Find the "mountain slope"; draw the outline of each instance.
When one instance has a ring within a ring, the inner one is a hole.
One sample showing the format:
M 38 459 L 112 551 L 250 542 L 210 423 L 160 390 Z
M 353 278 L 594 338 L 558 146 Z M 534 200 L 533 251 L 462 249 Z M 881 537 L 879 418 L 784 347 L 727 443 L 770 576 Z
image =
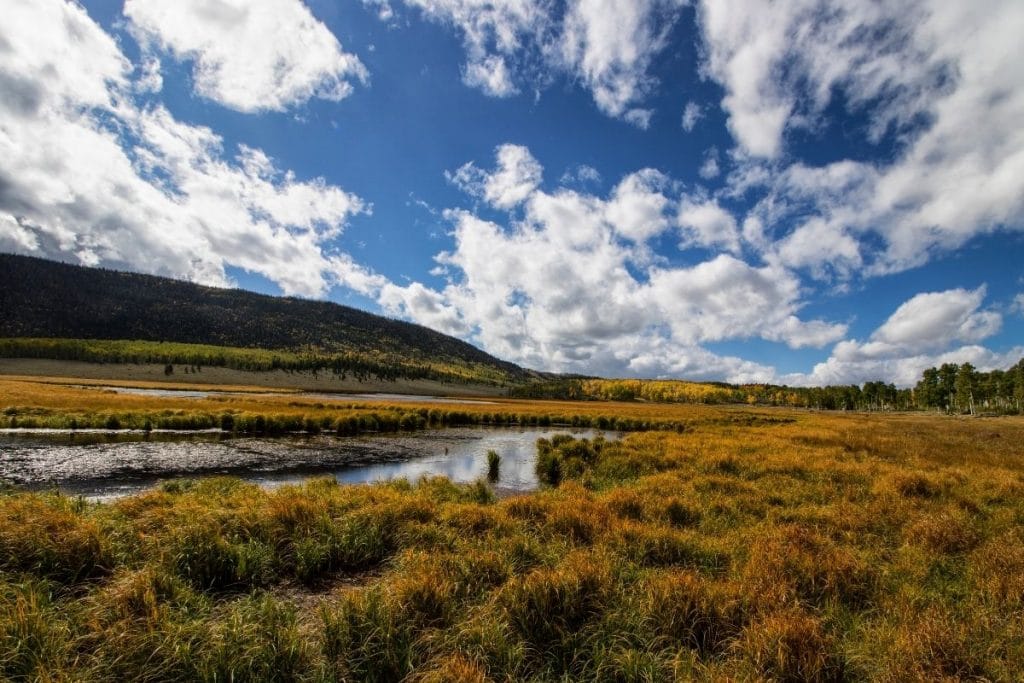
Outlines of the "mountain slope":
M 465 342 L 419 325 L 398 321 L 334 303 L 262 295 L 240 290 L 207 287 L 167 278 L 72 265 L 28 257 L 0 253 L 0 338 L 123 339 L 265 349 L 322 355 L 346 354 L 405 364 L 445 364 L 483 369 L 487 375 L 501 381 L 521 382 L 536 374 L 498 359 Z

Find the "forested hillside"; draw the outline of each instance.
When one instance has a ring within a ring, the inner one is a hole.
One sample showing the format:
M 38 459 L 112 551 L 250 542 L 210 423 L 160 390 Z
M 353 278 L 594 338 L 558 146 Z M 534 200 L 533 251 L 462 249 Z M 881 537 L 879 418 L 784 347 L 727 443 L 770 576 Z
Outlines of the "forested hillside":
M 287 351 L 288 366 L 294 369 L 311 366 L 388 375 L 388 369 L 400 369 L 400 376 L 439 374 L 438 378 L 476 376 L 500 383 L 527 381 L 533 374 L 515 365 L 498 359 L 465 342 L 418 325 L 398 321 L 334 303 L 264 295 L 238 290 L 206 287 L 166 278 L 78 266 L 0 253 L 0 338 L 30 338 L 172 342 L 236 348 Z M 6 351 L 20 356 L 61 358 L 71 360 L 117 360 L 122 349 L 114 349 L 106 359 L 97 345 L 11 343 Z M 163 357 L 151 348 L 121 360 L 149 362 Z

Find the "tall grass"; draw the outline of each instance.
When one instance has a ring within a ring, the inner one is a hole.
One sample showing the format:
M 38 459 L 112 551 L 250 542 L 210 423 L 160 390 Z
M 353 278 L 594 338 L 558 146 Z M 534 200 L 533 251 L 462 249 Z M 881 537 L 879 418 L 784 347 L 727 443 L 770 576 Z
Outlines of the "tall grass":
M 228 478 L 169 484 L 158 491 L 105 504 L 90 504 L 57 495 L 11 492 L 0 495 L 0 677 L 15 680 L 275 680 L 343 681 L 630 680 L 1017 680 L 1024 657 L 1024 468 L 1019 451 L 1024 425 L 1020 419 L 981 420 L 805 414 L 790 422 L 706 420 L 690 430 L 637 432 L 618 442 L 560 436 L 539 443 L 538 461 L 559 471 L 539 492 L 497 500 L 485 484 L 457 485 L 441 479 L 347 487 L 325 478 L 269 491 Z

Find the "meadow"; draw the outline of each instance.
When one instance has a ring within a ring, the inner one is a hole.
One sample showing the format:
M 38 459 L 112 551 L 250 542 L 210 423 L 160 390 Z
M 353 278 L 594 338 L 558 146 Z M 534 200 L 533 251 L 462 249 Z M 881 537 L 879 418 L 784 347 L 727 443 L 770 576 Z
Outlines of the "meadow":
M 0 390 L 6 420 L 118 420 L 127 425 L 160 417 L 246 416 L 324 424 L 376 415 L 418 415 L 417 429 L 447 424 L 429 415 L 465 415 L 482 423 L 608 423 L 637 431 L 616 442 L 559 437 L 537 444 L 544 490 L 497 500 L 484 482 L 459 487 L 441 479 L 346 487 L 325 478 L 269 491 L 226 477 L 170 483 L 151 493 L 99 505 L 53 493 L 5 492 L 0 498 L 0 676 L 15 680 L 286 681 L 561 681 L 777 680 L 790 681 L 1020 680 L 1024 650 L 1024 418 L 963 418 L 925 414 L 824 413 L 783 409 L 595 402 L 499 401 L 491 405 L 330 405 L 290 395 L 229 396 L 192 400 L 119 395 L 34 380 L 4 378 Z
M 792 419 L 763 410 L 758 411 L 685 405 L 560 401 L 540 401 L 494 398 L 461 404 L 388 401 L 345 401 L 342 394 L 335 400 L 307 396 L 287 391 L 253 391 L 253 387 L 204 385 L 184 383 L 103 381 L 102 385 L 125 385 L 167 389 L 196 389 L 219 392 L 202 399 L 124 394 L 87 380 L 25 376 L 0 376 L 0 428 L 184 430 L 218 429 L 241 434 L 273 435 L 296 431 L 331 432 L 346 435 L 368 432 L 408 430 L 445 426 L 488 425 L 560 425 L 631 431 L 651 429 L 684 429 L 691 423 L 719 421 L 744 423 Z

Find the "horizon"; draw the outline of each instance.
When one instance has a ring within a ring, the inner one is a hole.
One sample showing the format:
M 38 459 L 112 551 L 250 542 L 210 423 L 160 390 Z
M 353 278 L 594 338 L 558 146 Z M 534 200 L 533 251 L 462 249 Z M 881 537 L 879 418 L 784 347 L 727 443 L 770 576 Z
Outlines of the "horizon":
M 43 0 L 13 4 L 0 39 L 0 251 L 256 292 L 330 301 L 449 333 L 499 358 L 536 370 L 611 377 L 825 386 L 880 380 L 907 387 L 928 367 L 969 361 L 980 370 L 1006 369 L 1024 354 L 1024 73 L 1013 42 L 1024 28 L 1024 5 L 994 1 L 960 8 L 926 1 L 909 8 L 818 7 L 748 0 L 539 3 L 526 0 L 498 8 L 457 0 L 269 1 L 176 3 Z

